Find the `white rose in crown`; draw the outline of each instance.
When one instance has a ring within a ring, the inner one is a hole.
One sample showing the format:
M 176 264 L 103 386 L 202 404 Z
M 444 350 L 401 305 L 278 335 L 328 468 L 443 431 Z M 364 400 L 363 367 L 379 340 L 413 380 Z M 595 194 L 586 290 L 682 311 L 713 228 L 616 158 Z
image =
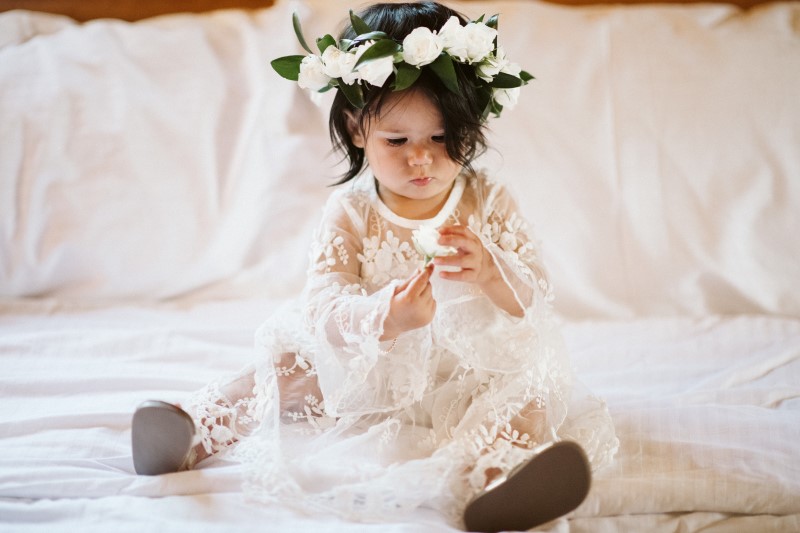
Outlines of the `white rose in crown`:
M 504 108 L 504 109 L 511 110 L 517 105 L 520 93 L 520 87 L 507 89 L 493 89 L 492 95 L 495 102 Z
M 426 266 L 436 257 L 453 255 L 457 253 L 457 249 L 453 247 L 440 245 L 438 242 L 440 235 L 438 229 L 431 226 L 422 225 L 417 229 L 412 232 L 412 241 L 416 249 L 424 259 L 424 266 Z
M 302 88 L 306 88 L 313 91 L 317 91 L 327 86 L 331 79 L 324 71 L 324 66 L 322 61 L 319 56 L 311 55 L 304 58 L 300 64 L 300 68 L 298 76 L 298 85 Z
M 461 95 L 459 70 L 473 71 L 478 78 L 471 80 L 483 106 L 481 123 L 491 115 L 499 116 L 502 111 L 515 105 L 520 92 L 519 88 L 535 78 L 507 59 L 504 50 L 497 45 L 497 14 L 484 21 L 484 15 L 475 21 L 463 25 L 457 16 L 450 17 L 439 30 L 425 27 L 414 28 L 403 40 L 402 44 L 391 39 L 384 33 L 371 30 L 368 24 L 351 11 L 350 16 L 352 28 L 360 33 L 356 39 L 338 41 L 329 35 L 317 40 L 318 45 L 326 48 L 321 54 L 314 54 L 302 34 L 298 14 L 293 14 L 293 26 L 299 42 L 309 55 L 293 55 L 276 58 L 270 64 L 281 77 L 295 81 L 304 89 L 310 89 L 312 93 L 321 93 L 337 87 L 355 108 L 364 108 L 365 92 L 370 87 L 384 87 L 396 73 L 394 90 L 410 88 L 419 77 L 421 69 L 428 68 L 450 91 Z M 369 59 L 357 65 L 368 49 Z
M 490 82 L 505 68 L 507 68 L 510 64 L 502 47 L 498 46 L 495 54 L 492 54 L 485 58 L 476 68 L 476 74 L 485 81 Z
M 444 48 L 450 56 L 452 56 L 461 62 L 467 61 L 467 36 L 464 28 L 457 17 L 452 16 L 439 31 L 439 35 Z
M 393 73 L 394 65 L 393 57 L 389 56 L 363 63 L 356 68 L 356 73 L 359 80 L 365 81 L 375 86 L 382 86 L 388 78 Z M 354 56 L 356 62 L 367 49 L 374 44 L 374 41 L 367 41 L 366 43 L 358 47 Z
M 494 41 L 497 35 L 497 30 L 482 23 L 471 22 L 462 27 L 457 17 L 452 16 L 439 31 L 446 52 L 461 62 L 472 63 L 480 61 L 494 51 Z
M 437 59 L 443 50 L 443 46 L 442 39 L 428 28 L 424 27 L 420 27 L 415 29 L 404 38 L 402 45 L 403 60 L 407 63 L 414 66 L 420 67 L 431 63 Z
M 493 97 L 495 101 L 506 109 L 513 109 L 517 104 L 520 93 L 520 87 L 508 89 L 493 89 Z M 506 61 L 502 67 L 500 72 L 516 76 L 520 76 L 521 68 L 518 64 Z
M 354 53 L 344 52 L 340 50 L 335 46 L 328 46 L 322 54 L 322 61 L 324 65 L 324 73 L 331 78 L 341 78 L 343 82 L 349 85 L 353 84 L 359 77 L 353 71 L 357 58 Z
M 521 68 L 518 64 L 509 61 L 505 61 L 501 68 L 501 72 L 512 75 L 519 78 L 521 72 Z
M 464 27 L 466 35 L 467 56 L 470 63 L 479 62 L 493 52 L 495 47 L 494 42 L 497 35 L 497 30 L 482 23 L 475 23 L 471 22 Z

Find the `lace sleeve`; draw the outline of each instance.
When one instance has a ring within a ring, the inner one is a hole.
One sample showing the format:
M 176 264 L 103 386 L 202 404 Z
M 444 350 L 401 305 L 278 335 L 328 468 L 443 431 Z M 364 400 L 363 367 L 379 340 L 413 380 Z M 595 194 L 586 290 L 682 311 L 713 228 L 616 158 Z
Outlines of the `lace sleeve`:
M 317 348 L 313 358 L 328 414 L 334 416 L 384 404 L 378 396 L 386 393 L 373 369 L 393 343 L 380 341 L 396 281 L 369 295 L 362 282 L 359 257 L 363 247 L 364 221 L 340 195 L 334 194 L 326 207 L 325 212 L 310 249 L 310 264 L 305 294 L 305 322 L 315 339 Z
M 484 207 L 479 221 L 474 215 L 469 217 L 469 226 L 481 239 L 485 247 L 492 255 L 502 274 L 505 281 L 514 292 L 517 301 L 526 312 L 535 307 L 544 306 L 552 301 L 553 297 L 549 282 L 541 261 L 538 243 L 532 237 L 529 224 L 519 212 L 516 202 L 504 187 L 497 184 L 486 184 Z

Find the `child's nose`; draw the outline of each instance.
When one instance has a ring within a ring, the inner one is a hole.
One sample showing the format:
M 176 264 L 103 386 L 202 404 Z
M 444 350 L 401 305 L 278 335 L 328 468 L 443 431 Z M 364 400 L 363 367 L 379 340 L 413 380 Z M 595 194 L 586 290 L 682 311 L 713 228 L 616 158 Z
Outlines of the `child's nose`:
M 432 156 L 430 152 L 427 148 L 419 146 L 410 146 L 409 161 L 410 166 L 420 166 L 430 164 L 432 161 Z

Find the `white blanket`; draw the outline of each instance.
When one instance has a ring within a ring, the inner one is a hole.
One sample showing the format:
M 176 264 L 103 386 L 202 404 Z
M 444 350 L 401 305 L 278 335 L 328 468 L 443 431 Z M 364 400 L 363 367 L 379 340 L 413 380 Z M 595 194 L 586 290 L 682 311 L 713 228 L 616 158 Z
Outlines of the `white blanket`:
M 251 359 L 252 328 L 275 304 L 258 300 L 199 305 L 188 309 L 135 307 L 94 310 L 4 307 L 0 322 L 0 355 L 2 362 L 3 420 L 0 424 L 0 514 L 5 522 L 43 522 L 66 531 L 85 514 L 116 524 L 203 521 L 191 527 L 210 530 L 225 523 L 254 530 L 260 518 L 292 527 L 334 531 L 360 528 L 325 516 L 298 517 L 285 510 L 245 503 L 240 493 L 238 464 L 215 458 L 198 470 L 158 477 L 135 476 L 130 455 L 130 416 L 137 403 L 150 397 L 178 401 L 213 377 L 234 372 Z M 579 322 L 564 327 L 579 376 L 609 403 L 622 445 L 616 464 L 597 474 L 590 496 L 574 516 L 586 520 L 623 515 L 699 512 L 762 515 L 800 515 L 800 321 L 796 319 L 740 316 L 697 319 L 648 319 L 626 322 Z M 414 530 L 410 524 L 429 524 L 433 530 L 450 531 L 443 518 L 422 509 L 405 525 L 395 523 L 396 531 Z

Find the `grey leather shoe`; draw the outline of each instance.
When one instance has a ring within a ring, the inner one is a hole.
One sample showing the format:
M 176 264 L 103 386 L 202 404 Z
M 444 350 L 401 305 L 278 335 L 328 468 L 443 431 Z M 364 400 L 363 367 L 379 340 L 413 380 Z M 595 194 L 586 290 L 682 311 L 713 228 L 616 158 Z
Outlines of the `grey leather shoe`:
M 175 405 L 160 401 L 150 400 L 140 404 L 133 415 L 132 426 L 132 452 L 135 472 L 140 475 L 158 475 L 187 469 L 193 463 L 195 427 L 191 417 L 184 411 Z
M 570 441 L 559 441 L 544 446 L 541 451 L 510 472 L 507 478 L 491 483 L 468 504 L 464 512 L 464 520 L 467 531 L 474 532 L 525 531 L 551 521 L 572 511 L 580 505 L 588 494 L 591 483 L 591 470 L 585 453 L 579 445 Z

